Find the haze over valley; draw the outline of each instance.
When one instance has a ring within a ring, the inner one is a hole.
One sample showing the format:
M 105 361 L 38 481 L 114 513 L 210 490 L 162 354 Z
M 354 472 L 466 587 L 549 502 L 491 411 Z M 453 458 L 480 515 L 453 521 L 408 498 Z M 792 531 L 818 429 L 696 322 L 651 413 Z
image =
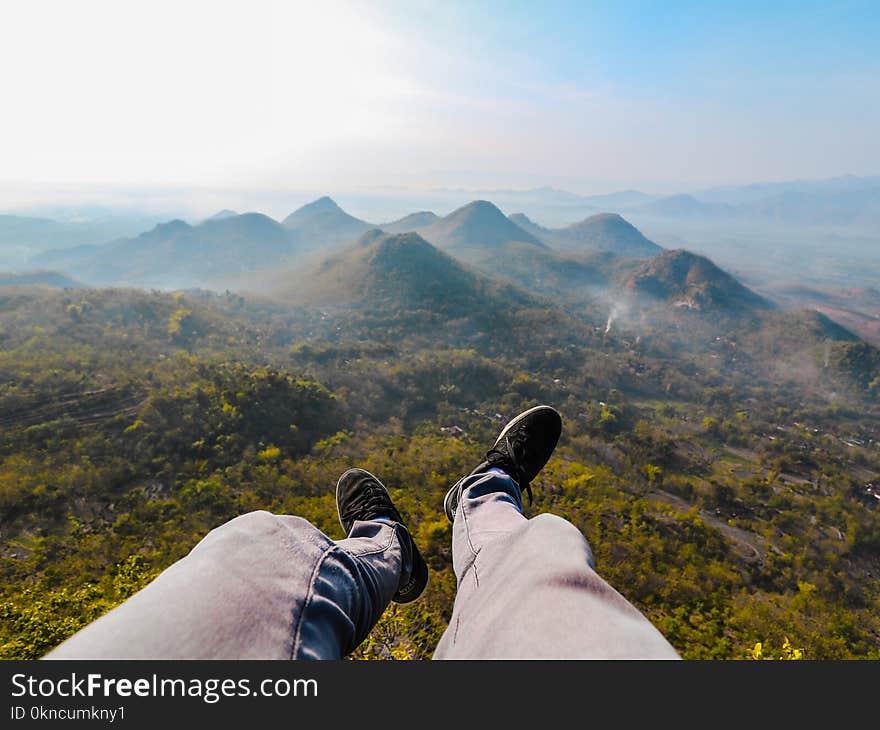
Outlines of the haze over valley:
M 0 245 L 7 273 L 53 272 L 87 285 L 261 290 L 260 275 L 276 281 L 280 267 L 290 275 L 325 256 L 337 253 L 373 227 L 389 233 L 414 232 L 464 262 L 550 294 L 582 295 L 609 281 L 608 272 L 628 259 L 650 258 L 665 249 L 685 249 L 704 256 L 784 308 L 816 309 L 875 343 L 880 335 L 880 312 L 876 282 L 880 280 L 880 178 L 846 176 L 826 180 L 732 186 L 670 196 L 650 195 L 633 190 L 603 195 L 577 195 L 553 189 L 474 191 L 433 191 L 418 197 L 345 195 L 356 206 L 375 215 L 362 218 L 343 209 L 334 199 L 323 195 L 276 219 L 261 213 L 242 213 L 226 208 L 202 218 L 170 219 L 103 208 L 94 218 L 70 208 L 60 220 L 0 214 Z M 405 203 L 414 208 L 392 220 L 381 220 L 381 211 L 402 210 Z M 486 199 L 465 200 L 470 195 L 484 195 Z M 452 201 L 462 203 L 447 211 Z

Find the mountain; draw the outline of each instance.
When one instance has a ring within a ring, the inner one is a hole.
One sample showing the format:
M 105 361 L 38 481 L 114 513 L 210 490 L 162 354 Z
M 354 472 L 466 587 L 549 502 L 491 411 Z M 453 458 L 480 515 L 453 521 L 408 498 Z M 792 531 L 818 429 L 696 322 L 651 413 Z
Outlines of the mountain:
M 553 235 L 553 230 L 540 225 L 532 220 L 523 213 L 510 214 L 509 219 L 518 226 L 542 242 L 549 245 L 552 241 Z
M 467 260 L 472 265 L 492 277 L 501 278 L 565 305 L 581 305 L 595 298 L 597 292 L 606 289 L 615 275 L 618 263 L 623 260 L 607 252 L 592 252 L 586 255 L 558 251 L 524 242 L 509 242 L 478 257 L 472 250 Z
M 611 193 L 586 196 L 583 199 L 588 203 L 600 209 L 608 210 L 617 208 L 622 209 L 629 208 L 645 204 L 653 200 L 654 196 L 635 190 L 625 190 Z
M 644 263 L 625 280 L 624 288 L 632 293 L 671 303 L 676 307 L 700 310 L 746 311 L 768 309 L 773 307 L 768 301 L 744 286 L 729 274 L 718 267 L 707 258 L 680 249 L 665 252 Z
M 767 183 L 755 183 L 743 185 L 732 185 L 715 187 L 693 193 L 694 197 L 705 202 L 725 203 L 731 205 L 736 205 L 754 202 L 789 193 L 804 193 L 816 195 L 836 195 L 865 192 L 880 189 L 880 176 L 861 177 L 853 175 L 845 175 L 836 177 L 816 180 L 796 180 Z
M 472 249 L 493 249 L 512 241 L 523 242 L 538 246 L 545 247 L 542 242 L 507 218 L 495 205 L 487 201 L 479 200 L 463 206 L 419 231 L 425 239 L 438 246 L 449 250 Z
M 800 284 L 795 284 L 775 289 L 774 294 L 778 297 L 790 308 L 810 308 L 824 315 L 843 327 L 875 346 L 880 346 L 880 291 L 873 288 L 839 290 L 831 289 L 816 289 Z
M 33 271 L 29 272 L 13 273 L 0 272 L 0 288 L 7 287 L 19 287 L 40 286 L 52 288 L 82 288 L 83 284 L 63 274 L 53 271 Z
M 382 224 L 378 227 L 389 233 L 401 233 L 417 231 L 430 225 L 441 219 L 434 212 L 426 211 L 421 211 L 407 215 L 400 219 Z
M 812 339 L 822 339 L 837 342 L 858 342 L 860 338 L 848 329 L 817 310 L 791 313 L 788 316 L 798 320 Z
M 447 254 L 439 250 L 416 233 L 390 234 L 375 229 L 368 232 L 352 246 L 339 253 L 332 255 L 305 272 L 293 272 L 276 293 L 277 297 L 293 303 L 348 308 L 367 312 L 371 315 L 421 311 L 426 311 L 445 319 L 465 317 L 493 312 L 502 317 L 506 306 L 525 305 L 534 301 L 528 294 L 509 286 L 501 285 L 467 268 Z
M 223 209 L 214 214 L 205 220 L 220 220 L 232 217 L 239 215 L 237 212 L 229 209 Z
M 640 206 L 634 210 L 640 213 L 654 216 L 691 218 L 700 217 L 730 217 L 736 215 L 737 209 L 733 206 L 722 203 L 715 203 L 703 202 L 691 195 L 685 194 L 680 194 L 657 199 Z
M 880 223 L 880 177 L 845 176 L 826 180 L 798 181 L 719 187 L 692 194 L 680 194 L 649 201 L 628 209 L 630 214 L 639 217 L 666 218 L 727 225 L 732 221 L 753 225 L 757 223 L 804 228 L 819 226 L 838 228 L 851 228 L 873 232 Z
M 91 284 L 149 286 L 164 288 L 179 288 L 207 285 L 213 277 L 233 272 L 275 266 L 291 261 L 300 251 L 287 228 L 259 212 L 240 215 L 206 221 L 194 227 L 179 219 L 164 223 L 134 238 L 121 239 L 106 245 L 81 247 L 70 251 L 51 251 L 35 258 L 35 262 L 66 271 Z
M 805 226 L 854 226 L 859 228 L 875 230 L 880 224 L 880 183 L 876 187 L 838 192 L 786 191 L 738 206 L 739 214 L 751 218 L 758 218 L 769 222 Z
M 602 213 L 591 216 L 581 221 L 562 228 L 547 228 L 536 223 L 522 213 L 510 215 L 510 220 L 539 240 L 552 247 L 585 253 L 602 251 L 633 258 L 645 258 L 654 256 L 663 250 L 660 246 L 649 240 L 635 227 L 619 215 L 612 213 Z
M 655 256 L 664 249 L 648 239 L 634 226 L 616 213 L 600 213 L 560 229 L 545 229 L 543 235 L 546 240 L 556 247 L 581 251 L 605 251 L 632 258 L 645 258 Z
M 325 196 L 298 209 L 283 220 L 283 226 L 294 234 L 301 247 L 305 250 L 312 251 L 340 246 L 354 241 L 357 237 L 373 227 L 372 225 L 348 214 L 329 197 Z
M 68 248 L 85 245 L 93 245 L 105 243 L 123 236 L 133 235 L 144 230 L 146 226 L 155 224 L 155 219 L 122 215 L 93 220 L 71 221 L 61 221 L 47 218 L 15 215 L 0 215 L 0 254 L 5 266 L 14 266 L 18 268 L 26 263 L 28 259 L 46 250 Z
M 0 247 L 17 245 L 23 247 L 44 248 L 58 245 L 65 237 L 70 236 L 73 226 L 50 219 L 13 215 L 0 215 Z
M 458 198 L 466 195 L 471 199 L 490 199 L 510 207 L 549 208 L 559 210 L 584 209 L 586 199 L 581 195 L 547 186 L 538 188 L 524 189 L 496 188 L 492 189 L 438 189 L 432 192 L 436 194 Z

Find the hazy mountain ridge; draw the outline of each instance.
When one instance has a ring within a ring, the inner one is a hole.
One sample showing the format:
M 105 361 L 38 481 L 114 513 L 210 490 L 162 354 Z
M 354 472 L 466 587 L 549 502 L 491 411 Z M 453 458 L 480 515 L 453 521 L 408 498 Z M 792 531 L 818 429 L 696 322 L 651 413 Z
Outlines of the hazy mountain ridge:
M 282 223 L 287 230 L 291 231 L 302 248 L 312 251 L 347 244 L 374 226 L 347 213 L 330 197 L 325 196 L 298 209 L 286 217 Z
M 0 287 L 20 287 L 43 286 L 51 288 L 67 289 L 84 288 L 85 285 L 64 274 L 54 271 L 30 271 L 28 272 L 0 272 Z
M 485 249 L 495 248 L 510 242 L 523 242 L 542 247 L 547 247 L 541 241 L 508 219 L 500 209 L 489 201 L 477 200 L 459 208 L 448 215 L 426 226 L 419 229 L 419 233 L 427 240 L 444 249 L 452 250 L 480 248 Z
M 662 252 L 663 248 L 648 239 L 634 226 L 617 213 L 601 213 L 552 232 L 553 239 L 561 247 L 566 248 L 605 251 L 628 257 L 645 258 L 654 256 Z
M 507 348 L 517 343 L 527 349 L 535 326 L 544 327 L 546 341 L 563 343 L 575 332 L 583 339 L 589 337 L 589 326 L 566 315 L 563 309 L 517 285 L 486 276 L 452 257 L 415 233 L 389 234 L 374 228 L 353 245 L 310 266 L 279 273 L 259 291 L 260 297 L 311 313 L 322 312 L 310 332 L 324 332 L 334 340 L 349 338 L 366 339 L 397 346 L 403 339 L 431 346 Z
M 521 212 L 510 216 L 511 220 L 516 223 L 536 237 L 552 247 L 571 251 L 586 252 L 607 252 L 627 257 L 638 258 L 649 258 L 661 252 L 663 248 L 647 238 L 634 226 L 617 213 L 601 213 L 593 215 L 581 221 L 559 228 L 548 228 L 536 223 Z
M 701 201 L 689 194 L 678 194 L 657 199 L 646 203 L 635 209 L 638 213 L 668 217 L 693 217 L 697 216 L 723 218 L 733 217 L 737 211 L 736 207 L 723 203 L 709 203 Z
M 180 219 L 164 223 L 134 238 L 122 239 L 108 244 L 42 254 L 33 261 L 65 270 L 92 284 L 121 284 L 145 286 L 186 287 L 204 282 L 217 275 L 292 259 L 299 251 L 295 240 L 282 225 L 259 212 L 208 220 L 193 226 Z
M 441 218 L 431 211 L 421 211 L 409 214 L 397 220 L 379 224 L 379 228 L 389 233 L 404 233 L 419 230 L 438 221 Z
M 607 286 L 613 266 L 607 257 L 594 255 L 597 251 L 576 252 L 554 250 L 539 234 L 546 230 L 534 224 L 523 215 L 507 217 L 494 205 L 485 201 L 475 201 L 430 224 L 418 229 L 421 235 L 454 254 L 458 258 L 492 277 L 505 279 L 515 285 L 555 299 L 583 303 L 590 300 L 596 291 Z M 519 219 L 524 225 L 516 225 Z
M 500 301 L 490 301 L 499 287 L 498 283 L 468 268 L 415 233 L 389 234 L 373 228 L 353 245 L 330 256 L 310 267 L 281 276 L 274 290 L 268 293 L 279 299 L 302 305 L 342 307 L 354 307 L 372 312 L 390 313 L 413 310 L 427 310 L 445 317 L 467 317 L 478 311 L 504 309 Z M 527 292 L 505 287 L 511 305 L 536 304 Z
M 554 230 L 541 225 L 532 220 L 525 213 L 515 213 L 508 216 L 511 221 L 540 240 L 549 240 Z
M 880 225 L 880 178 L 856 178 L 847 185 L 840 179 L 823 182 L 757 185 L 714 190 L 703 193 L 681 194 L 658 198 L 637 206 L 622 206 L 621 212 L 672 219 L 694 219 L 724 223 L 733 222 L 798 227 L 818 227 L 860 230 L 869 230 Z
M 776 294 L 787 307 L 800 309 L 811 308 L 851 331 L 875 346 L 880 346 L 880 291 L 871 288 L 846 290 L 820 290 L 801 285 L 794 285 L 779 289 Z
M 223 219 L 237 216 L 239 213 L 233 210 L 229 209 L 222 209 L 204 220 L 221 220 Z
M 117 239 L 122 236 L 135 235 L 159 221 L 150 216 L 107 216 L 90 220 L 60 220 L 22 215 L 0 214 L 0 257 L 8 265 L 14 265 L 18 268 L 26 265 L 27 260 L 44 251 L 55 249 L 68 249 L 73 247 L 98 245 Z
M 441 217 L 424 210 L 384 224 L 386 232 L 416 230 L 426 240 L 484 273 L 568 305 L 615 296 L 614 291 L 635 291 L 658 286 L 663 300 L 710 311 L 756 307 L 756 301 L 722 282 L 714 271 L 700 284 L 661 276 L 643 271 L 633 280 L 639 259 L 650 261 L 664 251 L 619 214 L 601 213 L 560 228 L 546 228 L 522 213 L 507 216 L 491 202 L 478 199 Z M 84 246 L 41 254 L 32 260 L 34 266 L 65 272 L 77 280 L 99 285 L 226 288 L 256 291 L 294 265 L 306 266 L 350 245 L 374 226 L 347 213 L 326 195 L 296 210 L 281 223 L 259 213 L 236 214 L 226 209 L 195 226 L 180 220 L 163 223 L 133 239 L 123 239 L 100 246 Z M 805 301 L 806 306 L 819 309 L 835 320 L 875 341 L 877 326 L 869 314 L 848 312 L 846 308 Z M 622 200 L 645 200 L 635 190 L 617 195 Z M 698 207 L 706 205 L 691 197 L 677 203 Z
M 91 283 L 160 286 L 206 286 L 226 280 L 223 275 L 267 271 L 310 256 L 314 258 L 335 252 L 354 241 L 374 226 L 348 214 L 327 196 L 298 209 L 281 223 L 256 212 L 239 215 L 224 211 L 194 226 L 181 220 L 163 223 L 133 239 L 124 239 L 102 246 L 87 246 L 48 252 L 33 259 L 35 265 L 67 271 Z M 522 267 L 510 257 L 528 258 L 546 273 L 550 268 L 563 275 L 562 266 L 571 266 L 573 279 L 597 278 L 570 254 L 553 251 L 546 243 L 505 216 L 496 206 L 487 201 L 474 201 L 441 218 L 425 210 L 384 225 L 390 232 L 416 230 L 427 240 L 492 274 L 497 269 L 503 275 Z M 578 234 L 586 254 L 602 249 L 630 253 L 634 243 L 654 248 L 636 229 L 617 216 L 597 216 L 580 226 L 572 226 L 564 232 L 573 242 Z M 597 244 L 585 231 L 602 221 L 613 222 Z M 546 233 L 529 221 L 529 226 Z
M 628 292 L 669 302 L 674 306 L 697 310 L 711 309 L 716 310 L 739 311 L 766 310 L 772 308 L 772 304 L 740 283 L 732 276 L 718 267 L 708 258 L 679 249 L 665 252 L 639 266 L 626 280 L 623 286 Z

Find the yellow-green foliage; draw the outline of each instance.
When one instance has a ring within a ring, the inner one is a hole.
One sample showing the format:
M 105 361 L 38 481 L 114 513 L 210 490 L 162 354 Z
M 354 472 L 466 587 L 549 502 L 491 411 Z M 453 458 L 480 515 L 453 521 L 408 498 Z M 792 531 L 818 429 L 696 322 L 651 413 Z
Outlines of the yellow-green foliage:
M 193 311 L 184 307 L 179 307 L 170 316 L 167 329 L 169 335 L 173 338 L 180 337 L 183 333 L 186 325 L 192 316 Z
M 755 660 L 802 660 L 805 658 L 803 649 L 797 649 L 793 647 L 787 637 L 784 639 L 778 655 L 774 656 L 772 654 L 771 648 L 762 642 L 757 642 L 752 649 L 748 658 Z
M 429 658 L 451 614 L 456 589 L 450 551 L 451 528 L 440 510 L 445 490 L 480 460 L 506 418 L 541 401 L 561 409 L 566 429 L 555 456 L 534 482 L 535 500 L 526 513 L 559 513 L 583 531 L 593 549 L 598 572 L 648 616 L 685 658 L 745 658 L 755 655 L 777 658 L 880 658 L 880 587 L 864 576 L 880 574 L 880 510 L 864 486 L 880 479 L 880 454 L 875 447 L 843 444 L 876 428 L 873 351 L 840 346 L 831 362 L 855 371 L 854 378 L 822 369 L 823 387 L 839 395 L 830 405 L 823 391 L 776 379 L 779 342 L 804 340 L 775 328 L 739 331 L 735 362 L 724 364 L 695 347 L 680 355 L 671 345 L 679 328 L 634 345 L 534 310 L 520 313 L 499 332 L 480 321 L 476 329 L 426 313 L 302 315 L 229 296 L 174 295 L 116 290 L 83 295 L 58 292 L 0 300 L 0 655 L 35 658 L 126 597 L 187 552 L 213 527 L 256 508 L 303 516 L 333 538 L 342 538 L 332 491 L 340 473 L 355 465 L 383 479 L 420 545 L 432 572 L 428 593 L 416 604 L 390 608 L 356 658 Z M 714 328 L 701 341 L 716 343 Z
M 275 446 L 269 446 L 258 452 L 257 456 L 260 460 L 268 462 L 276 461 L 281 456 L 281 449 Z

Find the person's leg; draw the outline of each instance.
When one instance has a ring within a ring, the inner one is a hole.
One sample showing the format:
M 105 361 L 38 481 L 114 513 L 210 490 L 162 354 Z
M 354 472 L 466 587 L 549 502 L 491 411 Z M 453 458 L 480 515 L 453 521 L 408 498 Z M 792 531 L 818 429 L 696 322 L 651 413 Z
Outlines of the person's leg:
M 398 588 L 402 562 L 400 526 L 383 521 L 357 522 L 349 538 L 336 543 L 302 518 L 255 512 L 240 516 L 212 531 L 184 558 L 171 566 L 138 593 L 67 640 L 48 655 L 49 659 L 82 658 L 165 658 L 169 659 L 248 658 L 284 659 L 299 658 L 339 658 L 353 649 L 368 633 Z
M 342 477 L 337 488 L 341 519 L 349 537 L 336 543 L 302 518 L 258 512 L 243 515 L 212 531 L 186 556 L 121 605 L 88 626 L 47 655 L 48 659 L 85 658 L 196 658 L 339 659 L 354 649 L 367 635 L 391 600 L 402 602 L 417 599 L 428 580 L 413 565 L 425 566 L 399 515 L 380 483 L 360 478 L 368 473 L 353 469 Z
M 675 651 L 649 621 L 595 572 L 591 550 L 582 533 L 568 521 L 547 513 L 528 520 L 522 513 L 522 497 L 519 485 L 499 463 L 528 483 L 547 461 L 557 440 L 553 437 L 538 450 L 546 454 L 529 453 L 529 444 L 515 444 L 519 464 L 510 464 L 489 454 L 476 471 L 456 484 L 447 496 L 447 512 L 453 515 L 453 560 L 458 590 L 450 623 L 435 651 L 434 658 L 678 658 Z M 493 449 L 505 449 L 501 436 Z M 526 441 L 529 435 L 520 433 L 514 437 Z
M 450 623 L 436 650 L 434 658 L 678 658 L 675 650 L 641 614 L 595 572 L 591 550 L 579 529 L 555 515 L 543 514 L 529 520 L 523 516 L 519 488 L 512 478 L 500 472 L 468 476 L 461 484 L 462 494 L 453 525 L 453 562 L 459 586 Z

